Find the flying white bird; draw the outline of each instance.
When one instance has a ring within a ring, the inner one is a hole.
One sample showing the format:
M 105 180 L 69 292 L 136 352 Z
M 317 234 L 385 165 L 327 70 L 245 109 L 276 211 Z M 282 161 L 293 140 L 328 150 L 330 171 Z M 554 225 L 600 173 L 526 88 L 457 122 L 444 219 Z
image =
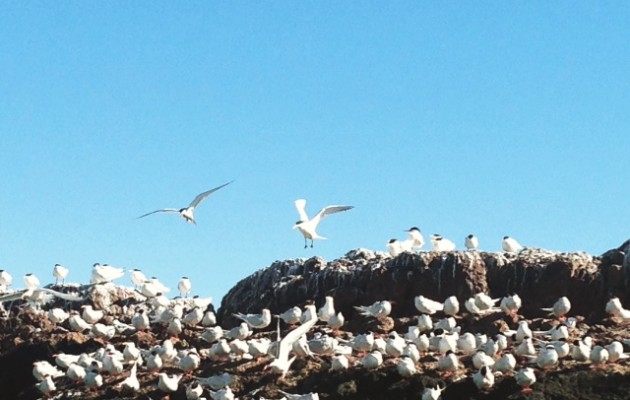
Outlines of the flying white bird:
M 216 191 L 233 182 L 231 181 L 222 185 L 199 194 L 193 200 L 187 207 L 179 209 L 171 208 L 167 208 L 156 210 L 140 216 L 137 219 L 145 217 L 152 214 L 165 212 L 170 213 L 179 213 L 186 221 L 191 223 L 196 224 L 193 213 L 196 207 L 205 199 L 209 196 Z
M 465 245 L 466 249 L 470 251 L 474 251 L 478 249 L 479 242 L 477 237 L 475 235 L 471 234 L 465 238 Z
M 313 246 L 313 242 L 315 239 L 322 240 L 327 238 L 318 235 L 316 229 L 322 218 L 332 214 L 352 209 L 354 206 L 344 206 L 334 205 L 325 207 L 311 219 L 307 215 L 305 210 L 306 200 L 302 199 L 299 199 L 294 202 L 300 217 L 300 220 L 296 222 L 292 229 L 298 229 L 304 237 L 305 243 L 304 248 L 307 248 L 307 240 L 311 239 L 311 249 Z
M 502 241 L 502 248 L 504 252 L 517 253 L 524 248 L 523 247 L 519 242 L 509 236 L 504 236 L 503 240 Z
M 63 266 L 59 264 L 55 264 L 53 270 L 53 275 L 55 278 L 55 285 L 57 285 L 59 280 L 62 280 L 62 287 L 65 283 L 65 279 L 69 273 L 69 269 L 64 267 Z

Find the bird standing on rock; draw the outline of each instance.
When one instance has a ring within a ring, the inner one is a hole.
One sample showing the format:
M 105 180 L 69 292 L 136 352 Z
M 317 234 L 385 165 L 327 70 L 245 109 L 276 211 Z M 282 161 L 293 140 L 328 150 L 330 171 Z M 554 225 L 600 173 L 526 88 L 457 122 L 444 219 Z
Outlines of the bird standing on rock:
M 265 328 L 270 325 L 271 321 L 271 316 L 270 309 L 263 309 L 261 314 L 246 314 L 238 313 L 232 314 L 237 318 L 245 322 L 252 328 L 261 329 Z
M 191 291 L 192 285 L 192 284 L 189 278 L 184 276 L 179 280 L 178 285 L 178 289 L 181 297 L 182 296 L 186 296 L 186 298 Z
M 517 253 L 523 249 L 523 246 L 518 242 L 514 239 L 509 236 L 504 236 L 503 240 L 502 241 L 502 248 L 504 252 L 515 253 Z
M 62 280 L 62 287 L 65 283 L 65 279 L 69 273 L 69 269 L 64 267 L 63 266 L 59 264 L 55 264 L 53 270 L 53 275 L 55 278 L 55 285 L 57 285 L 59 280 Z
M 471 234 L 465 238 L 465 246 L 467 250 L 472 251 L 476 251 L 478 248 L 479 243 L 478 239 L 475 235 Z
M 433 234 L 431 238 L 432 247 L 433 251 L 451 251 L 455 250 L 456 246 L 453 242 L 449 240 L 438 234 Z

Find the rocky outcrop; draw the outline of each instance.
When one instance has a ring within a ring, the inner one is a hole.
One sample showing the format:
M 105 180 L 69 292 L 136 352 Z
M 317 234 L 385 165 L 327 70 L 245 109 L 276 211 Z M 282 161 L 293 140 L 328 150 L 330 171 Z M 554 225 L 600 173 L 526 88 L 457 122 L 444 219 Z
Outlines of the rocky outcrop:
M 560 296 L 566 296 L 571 300 L 573 313 L 587 317 L 602 317 L 605 303 L 612 295 L 620 297 L 623 303 L 630 302 L 628 286 L 630 275 L 630 239 L 618 248 L 609 251 L 598 257 L 583 253 L 561 253 L 538 249 L 526 249 L 517 254 L 467 251 L 403 253 L 396 257 L 363 249 L 351 251 L 342 258 L 328 262 L 318 257 L 302 260 L 278 261 L 244 279 L 234 286 L 224 298 L 219 313 L 220 320 L 227 325 L 237 324 L 231 314 L 237 312 L 256 313 L 267 307 L 275 314 L 294 306 L 312 302 L 321 305 L 327 295 L 334 296 L 336 309 L 343 312 L 349 320 L 356 316 L 355 305 L 368 305 L 378 300 L 387 299 L 394 302 L 392 317 L 408 317 L 417 315 L 412 298 L 419 295 L 442 301 L 452 295 L 457 296 L 461 304 L 476 292 L 487 292 L 494 298 L 516 293 L 524 300 L 521 313 L 527 317 L 541 316 L 541 307 L 551 307 Z

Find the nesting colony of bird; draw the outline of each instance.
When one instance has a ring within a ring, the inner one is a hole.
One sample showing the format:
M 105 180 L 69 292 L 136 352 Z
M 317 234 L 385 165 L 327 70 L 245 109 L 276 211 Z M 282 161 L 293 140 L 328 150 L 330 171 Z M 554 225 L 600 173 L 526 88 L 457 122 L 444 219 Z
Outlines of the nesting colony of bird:
M 33 384 L 15 395 L 19 398 L 33 398 L 38 393 L 50 398 L 137 398 L 141 394 L 149 398 L 196 399 L 310 399 L 327 398 L 378 399 L 393 398 L 407 399 L 492 398 L 521 398 L 536 390 L 538 381 L 552 379 L 560 372 L 626 375 L 628 337 L 623 326 L 630 316 L 619 298 L 611 298 L 604 308 L 610 329 L 585 323 L 583 316 L 572 314 L 570 298 L 563 296 L 539 311 L 547 316 L 530 319 L 520 314 L 522 299 L 517 293 L 494 299 L 482 291 L 462 300 L 452 293 L 441 302 L 418 293 L 408 299 L 418 313 L 410 318 L 391 318 L 398 304 L 385 299 L 368 304 L 355 304 L 353 317 L 372 327 L 361 332 L 345 329 L 352 324 L 335 305 L 335 296 L 326 296 L 321 303 L 298 304 L 283 310 L 260 309 L 258 313 L 233 313 L 240 322 L 234 326 L 220 326 L 210 299 L 193 296 L 194 284 L 185 276 L 177 284 L 177 296 L 168 297 L 168 286 L 136 269 L 128 271 L 107 265 L 94 264 L 90 283 L 83 285 L 67 284 L 68 269 L 56 264 L 53 269 L 54 284 L 43 287 L 33 274 L 24 275 L 24 289 L 14 291 L 12 278 L 7 271 L 0 271 L 3 337 L 30 327 L 28 340 L 13 338 L 16 345 L 10 352 L 33 343 L 57 340 L 49 356 L 34 360 L 31 368 Z M 423 244 L 419 229 L 411 228 L 403 252 L 414 251 Z M 437 251 L 451 251 L 445 239 L 435 235 L 431 240 L 447 247 Z M 132 288 L 115 284 L 128 275 Z M 74 351 L 61 351 L 61 343 L 69 343 Z

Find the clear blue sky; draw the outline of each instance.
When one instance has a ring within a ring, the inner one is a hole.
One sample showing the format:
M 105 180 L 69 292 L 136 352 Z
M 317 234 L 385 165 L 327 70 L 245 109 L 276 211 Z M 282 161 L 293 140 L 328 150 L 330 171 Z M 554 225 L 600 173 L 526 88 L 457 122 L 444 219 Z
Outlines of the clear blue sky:
M 499 250 L 502 236 L 511 235 L 525 245 L 564 251 L 584 250 L 598 255 L 628 239 L 630 184 L 630 8 L 623 2 L 487 2 L 483 3 L 359 2 L 30 2 L 4 2 L 0 15 L 0 267 L 12 273 L 19 288 L 23 273 L 32 272 L 49 283 L 53 264 L 62 263 L 71 269 L 70 281 L 87 281 L 94 262 L 141 269 L 175 288 L 179 276 L 189 275 L 196 293 L 219 300 L 235 282 L 276 260 L 318 255 L 331 260 L 358 246 L 383 251 L 388 238 L 405 238 L 404 229 L 417 225 L 425 234 L 440 233 L 463 247 L 464 236 L 475 232 L 485 250 Z M 297 218 L 293 200 L 306 197 L 310 214 L 329 204 L 353 204 L 356 209 L 323 220 L 319 232 L 329 238 L 304 251 L 302 235 L 290 229 Z M 155 215 L 139 220 L 133 218 L 158 208 L 186 206 L 197 193 L 234 179 L 234 183 L 214 194 L 196 210 L 197 226 L 187 224 L 177 215 Z

